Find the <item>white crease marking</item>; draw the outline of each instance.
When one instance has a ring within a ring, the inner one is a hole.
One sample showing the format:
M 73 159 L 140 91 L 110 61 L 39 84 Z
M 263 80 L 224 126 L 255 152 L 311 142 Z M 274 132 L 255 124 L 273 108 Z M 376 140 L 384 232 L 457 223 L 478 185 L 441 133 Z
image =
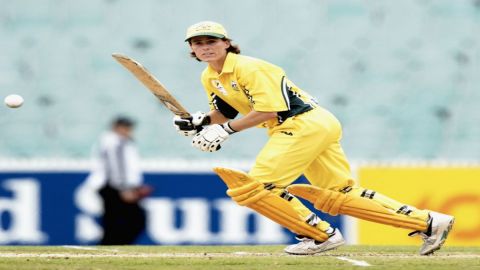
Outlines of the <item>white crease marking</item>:
M 349 262 L 355 266 L 361 266 L 366 267 L 371 266 L 368 262 L 364 261 L 357 260 L 351 259 L 344 257 L 336 257 L 337 259 Z
M 119 250 L 113 249 L 103 249 L 92 247 L 83 246 L 69 245 L 63 245 L 62 247 L 66 248 L 82 250 L 102 251 L 108 251 L 115 252 L 119 252 Z

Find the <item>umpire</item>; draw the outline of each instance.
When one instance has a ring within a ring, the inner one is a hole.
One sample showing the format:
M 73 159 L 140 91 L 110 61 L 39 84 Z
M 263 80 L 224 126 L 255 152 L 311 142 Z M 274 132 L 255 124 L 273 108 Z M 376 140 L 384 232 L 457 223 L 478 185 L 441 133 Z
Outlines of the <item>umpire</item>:
M 99 191 L 103 201 L 104 211 L 102 218 L 102 224 L 104 231 L 103 237 L 99 244 L 104 245 L 125 245 L 134 243 L 138 236 L 145 229 L 146 219 L 145 212 L 138 203 L 149 192 L 145 192 L 146 186 L 142 185 L 143 179 L 142 172 L 139 166 L 139 157 L 137 149 L 132 138 L 134 126 L 134 122 L 130 119 L 126 117 L 118 117 L 112 123 L 111 130 L 102 135 L 96 153 L 98 161 L 91 175 L 102 179 L 104 183 L 103 187 Z

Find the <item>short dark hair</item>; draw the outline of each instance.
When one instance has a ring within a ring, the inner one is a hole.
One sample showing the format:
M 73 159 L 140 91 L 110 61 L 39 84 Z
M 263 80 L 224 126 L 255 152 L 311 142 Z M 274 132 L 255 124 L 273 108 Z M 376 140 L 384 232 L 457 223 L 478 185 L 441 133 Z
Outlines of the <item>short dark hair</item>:
M 115 127 L 121 126 L 128 127 L 134 127 L 135 125 L 135 121 L 128 117 L 124 116 L 117 116 L 112 122 L 112 126 Z
M 226 49 L 227 53 L 230 52 L 234 53 L 235 54 L 240 54 L 241 51 L 240 50 L 239 46 L 231 43 L 231 40 L 226 38 L 222 38 L 223 41 L 230 41 L 230 46 Z M 202 61 L 196 56 L 194 52 L 190 52 L 190 56 L 200 62 Z M 191 44 L 191 42 L 192 41 L 188 40 L 189 44 Z

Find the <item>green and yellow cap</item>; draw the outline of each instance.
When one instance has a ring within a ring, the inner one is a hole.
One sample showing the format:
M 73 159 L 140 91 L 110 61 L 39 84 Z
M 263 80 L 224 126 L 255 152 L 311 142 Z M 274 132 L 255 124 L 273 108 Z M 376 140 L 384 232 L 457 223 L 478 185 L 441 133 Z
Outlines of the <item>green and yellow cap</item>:
M 218 38 L 225 38 L 229 39 L 226 31 L 224 27 L 220 24 L 215 22 L 209 21 L 204 21 L 191 25 L 187 30 L 185 41 L 188 41 L 190 38 L 198 36 L 212 36 Z

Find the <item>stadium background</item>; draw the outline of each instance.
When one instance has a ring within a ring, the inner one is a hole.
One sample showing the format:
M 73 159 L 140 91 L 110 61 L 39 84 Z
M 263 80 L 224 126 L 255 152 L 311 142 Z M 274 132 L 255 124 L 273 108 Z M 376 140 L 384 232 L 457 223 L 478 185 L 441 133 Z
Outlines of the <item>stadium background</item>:
M 290 236 L 264 221 L 245 212 L 234 229 L 227 231 L 226 216 L 243 211 L 229 204 L 222 185 L 209 171 L 212 166 L 223 165 L 247 170 L 266 139 L 264 130 L 251 130 L 237 134 L 217 154 L 203 153 L 190 147 L 188 140 L 177 135 L 171 125 L 171 115 L 129 74 L 110 58 L 111 52 L 122 52 L 137 59 L 170 88 L 182 103 L 192 111 L 208 109 L 198 76 L 205 66 L 188 57 L 189 49 L 183 41 L 186 27 L 198 21 L 211 20 L 222 22 L 244 54 L 265 59 L 284 68 L 292 81 L 315 96 L 323 106 L 334 112 L 343 123 L 344 133 L 343 146 L 361 183 L 416 205 L 440 209 L 457 216 L 457 224 L 449 242 L 454 245 L 480 245 L 480 165 L 480 112 L 480 0 L 445 1 L 361 1 L 267 0 L 223 1 L 213 0 L 191 1 L 152 1 L 100 0 L 74 1 L 44 0 L 0 0 L 0 92 L 2 97 L 15 92 L 27 100 L 22 108 L 14 110 L 0 106 L 0 244 L 94 244 L 99 234 L 96 216 L 99 211 L 91 192 L 83 190 L 82 184 L 89 167 L 90 148 L 114 115 L 123 114 L 133 116 L 139 123 L 136 136 L 147 174 L 147 181 L 157 187 L 155 194 L 146 203 L 150 209 L 149 228 L 139 243 L 171 244 L 284 243 L 292 241 Z M 388 229 L 341 218 L 330 219 L 345 230 L 350 243 L 380 243 L 386 236 L 398 244 L 416 243 L 397 230 L 402 237 L 392 237 Z M 202 180 L 210 184 L 204 188 L 198 185 Z M 193 205 L 205 207 L 188 212 Z M 203 220 L 199 228 L 190 224 Z

